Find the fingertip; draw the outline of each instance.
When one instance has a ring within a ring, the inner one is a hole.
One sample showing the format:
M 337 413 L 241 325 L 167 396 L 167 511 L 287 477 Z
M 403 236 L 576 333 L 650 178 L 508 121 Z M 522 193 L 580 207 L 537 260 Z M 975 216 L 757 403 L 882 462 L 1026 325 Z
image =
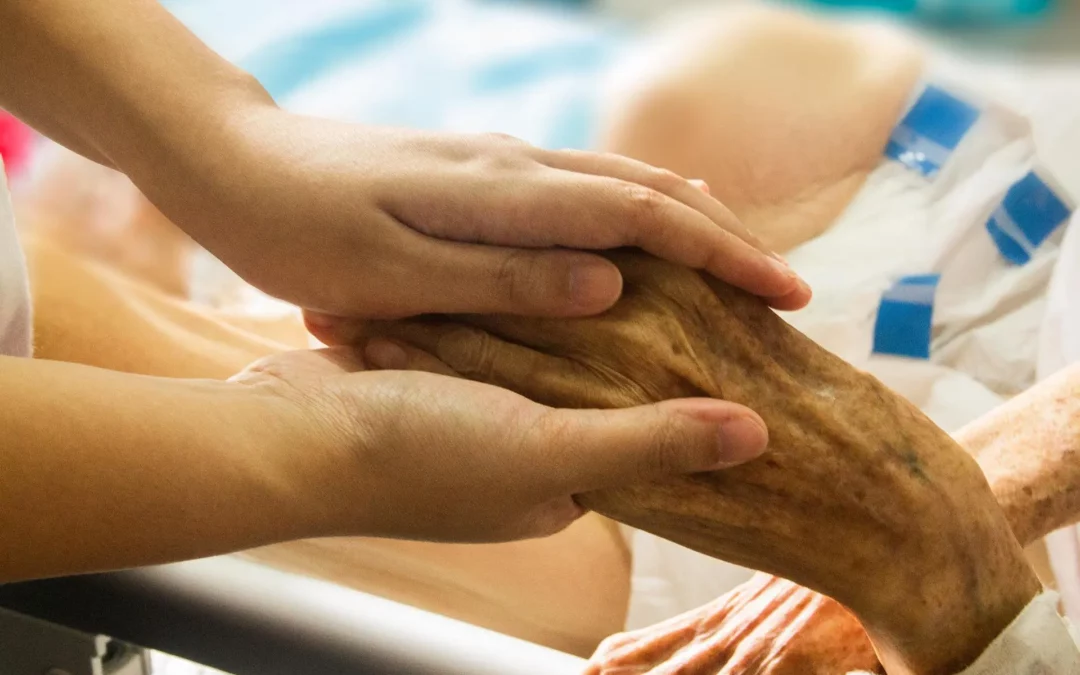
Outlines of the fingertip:
M 772 304 L 775 300 L 792 296 L 796 302 L 808 302 L 809 286 L 782 258 L 765 249 L 760 249 L 728 232 L 716 230 L 707 245 L 700 245 L 692 250 L 699 259 L 694 266 L 713 277 L 753 294 Z
M 423 349 L 411 345 L 406 342 L 401 342 L 383 337 L 374 337 L 367 341 L 363 348 L 364 359 L 368 366 L 376 370 L 415 371 L 453 377 L 461 377 L 450 366 Z
M 457 300 L 452 312 L 497 313 L 538 317 L 565 318 L 595 315 L 607 310 L 617 302 L 622 293 L 623 279 L 618 267 L 601 255 L 589 252 L 566 250 L 511 250 L 487 254 L 484 267 L 475 268 L 479 277 L 472 286 L 460 282 L 453 290 Z
M 722 469 L 741 464 L 759 457 L 766 449 L 768 445 L 768 433 L 763 421 L 755 415 L 734 418 L 721 424 L 718 431 L 721 459 L 713 468 Z
M 800 309 L 809 303 L 812 293 L 808 283 L 780 258 L 766 254 L 757 258 L 749 267 L 744 268 L 737 274 L 730 269 L 710 270 L 710 273 L 759 296 L 776 309 L 789 310 Z
M 769 440 L 767 427 L 763 419 L 755 412 L 743 406 L 729 402 L 711 399 L 685 399 L 669 402 L 679 413 L 700 422 L 704 422 L 714 426 L 716 450 L 707 466 L 702 466 L 701 471 L 724 469 L 747 462 L 758 457 L 767 449 Z
M 304 310 L 303 315 L 303 322 L 306 329 L 312 335 L 321 342 L 328 345 L 338 344 L 340 342 L 337 338 L 336 334 L 340 326 L 340 319 L 334 316 Z
M 303 310 L 303 316 L 306 323 L 311 326 L 322 327 L 331 327 L 336 325 L 343 320 L 340 316 L 309 310 Z
M 781 296 L 768 299 L 768 304 L 776 310 L 785 311 L 794 311 L 802 309 L 806 307 L 812 299 L 813 295 L 812 290 L 801 278 L 796 288 L 788 293 Z
M 611 308 L 621 297 L 623 286 L 623 279 L 620 271 L 614 263 L 600 256 L 585 255 L 571 265 L 567 280 L 566 291 L 567 295 L 565 308 L 568 315 L 590 315 L 600 313 Z

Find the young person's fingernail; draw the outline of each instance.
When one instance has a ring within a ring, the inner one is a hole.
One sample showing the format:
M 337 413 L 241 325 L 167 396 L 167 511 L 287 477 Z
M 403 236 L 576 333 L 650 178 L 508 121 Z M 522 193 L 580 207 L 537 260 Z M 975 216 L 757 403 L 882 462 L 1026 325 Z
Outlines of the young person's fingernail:
M 766 448 L 768 440 L 768 433 L 761 424 L 749 418 L 737 418 L 721 424 L 718 433 L 721 459 L 715 468 L 720 469 L 744 463 L 759 456 Z
M 572 270 L 569 277 L 568 290 L 571 302 L 578 307 L 590 310 L 600 311 L 612 305 L 618 298 L 622 289 L 621 275 L 613 264 L 601 260 L 577 265 Z

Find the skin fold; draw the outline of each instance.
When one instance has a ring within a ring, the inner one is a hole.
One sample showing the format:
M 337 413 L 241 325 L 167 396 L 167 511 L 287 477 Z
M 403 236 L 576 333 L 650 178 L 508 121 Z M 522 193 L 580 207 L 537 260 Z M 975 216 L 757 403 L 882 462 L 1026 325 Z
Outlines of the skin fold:
M 542 403 L 569 407 L 610 408 L 681 397 L 710 396 L 748 405 L 760 413 L 770 430 L 770 453 L 739 468 L 582 495 L 579 502 L 604 515 L 716 557 L 792 579 L 849 607 L 865 626 L 883 663 L 893 674 L 946 675 L 968 666 L 1040 590 L 976 462 L 906 400 L 822 349 L 783 322 L 762 303 L 723 284 L 641 254 L 626 252 L 611 255 L 627 280 L 622 300 L 600 317 L 560 322 L 499 316 L 369 323 L 364 335 L 400 338 L 427 350 L 464 376 L 506 387 Z

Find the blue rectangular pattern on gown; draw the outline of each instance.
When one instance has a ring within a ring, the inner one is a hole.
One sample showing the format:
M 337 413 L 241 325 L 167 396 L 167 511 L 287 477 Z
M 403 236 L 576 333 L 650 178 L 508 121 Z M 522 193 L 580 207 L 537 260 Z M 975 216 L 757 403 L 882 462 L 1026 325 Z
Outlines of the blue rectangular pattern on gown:
M 904 276 L 884 294 L 878 312 L 874 333 L 873 353 L 877 354 L 922 359 L 928 359 L 930 355 L 933 307 L 940 276 L 936 274 Z
M 1009 189 L 1001 205 L 996 209 L 987 222 L 986 227 L 992 239 L 1004 258 L 1013 264 L 1022 265 L 1027 263 L 1036 249 L 1071 217 L 1071 209 L 1035 172 L 1031 172 Z
M 978 109 L 937 86 L 929 85 L 909 112 L 895 129 L 886 147 L 886 156 L 897 161 L 929 178 L 936 176 L 980 115 Z

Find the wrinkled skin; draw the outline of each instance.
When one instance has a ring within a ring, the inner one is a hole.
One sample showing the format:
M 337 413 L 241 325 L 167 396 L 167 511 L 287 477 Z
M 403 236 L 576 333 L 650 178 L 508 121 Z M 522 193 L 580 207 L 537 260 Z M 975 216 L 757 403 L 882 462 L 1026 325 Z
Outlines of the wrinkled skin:
M 548 405 L 594 408 L 627 407 L 650 401 L 703 395 L 743 403 L 759 413 L 770 429 L 770 454 L 743 467 L 580 495 L 579 502 L 595 511 L 715 557 L 784 577 L 837 599 L 860 617 L 889 673 L 932 675 L 956 672 L 969 665 L 1040 589 L 975 461 L 908 402 L 824 350 L 780 320 L 763 302 L 713 279 L 641 254 L 621 252 L 610 255 L 627 279 L 623 299 L 602 316 L 572 320 L 542 320 L 503 316 L 442 318 L 370 324 L 352 339 L 378 335 L 398 338 L 429 351 L 467 377 L 503 386 Z
M 884 672 L 864 630 L 855 617 L 837 602 L 785 580 L 759 573 L 748 582 L 709 604 L 656 625 L 610 637 L 599 646 L 583 675 L 845 675 L 852 672 Z
M 835 602 L 784 580 L 759 575 L 745 585 L 710 604 L 668 621 L 637 631 L 612 636 L 596 650 L 585 675 L 673 674 L 844 675 L 853 669 L 872 671 L 881 667 L 858 620 Z M 957 432 L 956 439 L 976 457 L 1019 543 L 1027 545 L 1080 518 L 1080 500 L 1075 486 L 1080 485 L 1080 467 L 1074 459 L 1078 441 L 1075 419 L 1080 408 L 1080 367 L 1072 367 L 1043 382 Z M 748 600 L 761 597 L 769 604 L 747 605 Z M 747 607 L 764 614 L 758 616 L 738 611 Z

